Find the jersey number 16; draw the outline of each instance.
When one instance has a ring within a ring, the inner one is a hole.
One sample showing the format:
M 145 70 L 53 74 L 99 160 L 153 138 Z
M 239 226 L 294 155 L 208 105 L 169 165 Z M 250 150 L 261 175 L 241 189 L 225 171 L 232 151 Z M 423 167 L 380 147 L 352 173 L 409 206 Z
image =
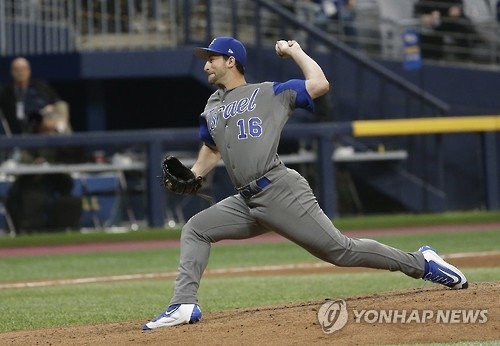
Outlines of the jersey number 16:
M 261 126 L 262 122 L 261 118 L 256 117 L 252 117 L 248 119 L 248 125 L 245 121 L 245 119 L 238 119 L 237 123 L 239 130 L 238 139 L 246 139 L 249 137 L 247 136 L 254 137 L 259 137 L 261 136 L 263 131 Z

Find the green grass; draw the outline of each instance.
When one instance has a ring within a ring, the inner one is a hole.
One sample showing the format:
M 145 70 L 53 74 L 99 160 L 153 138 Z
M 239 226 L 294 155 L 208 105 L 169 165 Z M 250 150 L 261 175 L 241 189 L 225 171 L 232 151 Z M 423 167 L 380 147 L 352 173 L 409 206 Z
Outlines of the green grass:
M 33 289 L 11 289 L 2 291 L 2 305 L 0 309 L 0 331 L 80 324 L 101 323 L 131 320 L 146 320 L 159 312 L 168 302 L 173 283 L 155 280 L 136 281 L 48 287 Z M 400 273 L 375 272 L 371 273 L 325 274 L 282 276 L 220 278 L 204 278 L 200 291 L 200 301 L 205 312 L 305 301 L 317 301 L 325 298 L 344 297 L 361 294 L 416 287 L 421 287 L 423 283 L 414 279 L 403 280 Z M 465 272 L 476 281 L 489 281 L 493 277 L 499 277 L 500 269 L 473 269 Z
M 117 242 L 155 240 L 174 239 L 178 239 L 180 235 L 180 229 L 142 229 L 139 231 L 132 231 L 124 233 L 108 233 L 103 231 L 99 231 L 83 233 L 76 231 L 45 233 L 24 235 L 22 234 L 15 237 L 4 236 L 0 238 L 0 248 L 6 248 L 30 246 L 79 244 L 94 243 Z
M 360 229 L 392 228 L 399 227 L 427 226 L 436 225 L 459 225 L 483 223 L 496 223 L 500 222 L 500 211 L 464 211 L 462 212 L 453 212 L 426 214 L 409 214 L 381 215 L 357 217 L 342 217 L 333 220 L 335 224 L 338 228 L 343 230 Z
M 179 249 L 175 248 L 156 249 L 73 254 L 9 257 L 2 258 L 0 262 L 0 282 L 26 281 L 97 276 L 161 272 L 173 272 L 177 269 L 179 253 Z M 315 262 L 317 259 L 298 246 L 288 241 L 280 243 L 222 245 L 214 245 L 211 254 L 209 268 L 220 268 L 253 266 L 278 264 Z M 435 246 L 441 253 L 500 250 L 500 231 L 483 231 L 447 233 L 405 234 L 375 236 L 374 239 L 406 251 L 414 251 L 424 244 Z
M 333 219 L 336 227 L 343 231 L 349 230 L 387 228 L 406 227 L 438 225 L 458 225 L 484 223 L 496 223 L 500 222 L 500 211 L 466 211 L 462 212 L 451 212 L 436 214 L 410 214 L 388 215 L 365 216 L 359 217 L 341 217 Z M 5 236 L 0 236 L 0 248 L 16 247 L 21 246 L 54 245 L 81 243 L 132 241 L 171 239 L 178 239 L 180 234 L 180 229 L 142 229 L 139 231 L 135 231 L 124 233 L 117 233 L 95 232 L 84 234 L 77 232 L 51 233 L 45 234 L 22 235 L 12 238 Z
M 0 262 L 0 282 L 28 281 L 96 276 L 162 272 L 174 272 L 177 268 L 179 253 L 179 249 L 175 248 L 127 251 L 117 251 L 94 253 L 9 257 L 2 258 Z M 281 243 L 248 244 L 226 245 L 214 245 L 212 250 L 209 268 L 226 268 L 229 262 L 232 267 L 238 267 L 293 263 L 305 263 L 317 261 L 317 259 L 298 246 L 288 241 Z M 410 234 L 386 235 L 372 237 L 377 240 L 405 251 L 414 251 L 422 245 L 427 244 L 434 246 L 442 253 L 479 251 L 500 250 L 500 231 L 495 231 Z
M 36 329 L 57 326 L 77 325 L 126 321 L 142 321 L 146 322 L 164 309 L 168 303 L 173 286 L 173 280 L 143 280 L 134 281 L 20 289 L 7 289 L 1 291 L 0 320 L 0 332 L 24 329 Z M 243 308 L 308 301 L 320 301 L 326 298 L 347 297 L 354 295 L 409 288 L 422 287 L 423 281 L 406 278 L 400 273 L 381 272 L 375 271 L 368 273 L 289 275 L 279 275 L 259 277 L 205 278 L 202 282 L 199 293 L 200 304 L 205 312 L 221 311 L 230 309 Z M 476 282 L 487 281 L 500 277 L 500 268 L 480 268 L 465 270 L 466 275 Z

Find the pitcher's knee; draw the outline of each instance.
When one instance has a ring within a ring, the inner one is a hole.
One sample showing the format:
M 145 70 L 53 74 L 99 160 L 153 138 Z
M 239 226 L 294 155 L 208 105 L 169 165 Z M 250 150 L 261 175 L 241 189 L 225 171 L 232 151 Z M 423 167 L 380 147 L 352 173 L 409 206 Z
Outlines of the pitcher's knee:
M 311 253 L 320 259 L 328 263 L 341 267 L 350 266 L 351 257 L 347 248 L 341 248 L 337 247 L 334 249 L 331 248 L 327 249 L 323 249 L 320 252 L 316 251 L 311 251 Z
M 333 264 L 340 267 L 348 267 L 352 266 L 353 258 L 354 255 L 352 251 L 352 240 L 348 237 L 342 234 L 336 239 L 337 240 L 329 245 L 331 246 L 325 247 L 326 251 L 322 259 L 329 263 Z
M 325 254 L 325 260 L 330 263 L 340 267 L 349 267 L 356 266 L 363 262 L 363 254 L 353 250 L 353 246 L 352 239 L 344 236 L 343 243 L 338 242 L 334 246 L 330 247 L 329 251 Z
M 213 241 L 209 238 L 209 237 L 205 235 L 204 231 L 200 226 L 196 226 L 196 222 L 197 221 L 192 218 L 183 226 L 181 236 L 181 241 L 184 240 L 190 239 L 197 240 L 209 243 Z
M 351 253 L 346 249 L 341 249 L 343 250 L 338 250 L 333 252 L 329 254 L 328 262 L 335 265 L 335 266 L 344 267 L 348 267 L 352 266 L 353 259 L 352 258 L 352 253 Z

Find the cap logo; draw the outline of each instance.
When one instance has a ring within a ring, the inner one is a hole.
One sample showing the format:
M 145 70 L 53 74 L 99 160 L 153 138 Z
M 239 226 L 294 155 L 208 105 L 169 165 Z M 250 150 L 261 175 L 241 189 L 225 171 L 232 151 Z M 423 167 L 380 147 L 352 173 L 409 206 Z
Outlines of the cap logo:
M 222 36 L 217 38 L 213 38 L 211 42 L 207 48 L 200 47 L 194 48 L 194 54 L 198 57 L 207 60 L 210 56 L 215 55 L 222 55 L 231 56 L 244 67 L 247 57 L 245 48 L 241 42 L 233 38 L 229 37 Z

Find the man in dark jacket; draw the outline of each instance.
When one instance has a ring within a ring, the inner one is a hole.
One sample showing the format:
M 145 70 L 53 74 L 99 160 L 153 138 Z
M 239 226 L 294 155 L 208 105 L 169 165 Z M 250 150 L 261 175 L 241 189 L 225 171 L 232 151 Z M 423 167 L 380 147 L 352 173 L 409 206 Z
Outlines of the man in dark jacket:
M 45 174 L 41 175 L 19 175 L 8 192 L 6 203 L 6 207 L 17 230 L 29 232 L 40 230 L 74 228 L 78 227 L 81 210 L 81 201 L 71 196 L 73 181 L 69 174 Z M 11 66 L 12 84 L 5 87 L 0 94 L 0 107 L 5 118 L 4 131 L 7 135 L 14 134 L 34 134 L 67 133 L 72 131 L 69 123 L 69 113 L 67 105 L 47 83 L 31 79 L 31 70 L 29 62 L 23 56 L 13 59 Z M 20 151 L 19 163 L 37 164 L 46 163 L 60 163 L 61 150 L 49 148 L 37 148 Z
M 39 133 L 39 127 L 50 128 L 57 132 L 57 126 L 61 129 L 69 124 L 65 118 L 66 124 L 57 125 L 48 115 L 53 112 L 57 103 L 62 101 L 55 91 L 46 83 L 40 80 L 31 79 L 31 70 L 29 62 L 24 57 L 18 57 L 13 60 L 11 66 L 12 84 L 5 86 L 0 95 L 0 105 L 11 131 L 13 134 L 28 133 Z
M 421 37 L 422 54 L 424 58 L 441 59 L 444 55 L 443 46 L 448 45 L 457 58 L 463 59 L 467 59 L 470 55 L 472 48 L 483 41 L 472 22 L 464 13 L 464 5 L 463 0 L 420 0 L 415 3 L 414 11 L 415 15 L 421 19 L 422 28 Z M 445 41 L 447 37 L 450 42 Z

